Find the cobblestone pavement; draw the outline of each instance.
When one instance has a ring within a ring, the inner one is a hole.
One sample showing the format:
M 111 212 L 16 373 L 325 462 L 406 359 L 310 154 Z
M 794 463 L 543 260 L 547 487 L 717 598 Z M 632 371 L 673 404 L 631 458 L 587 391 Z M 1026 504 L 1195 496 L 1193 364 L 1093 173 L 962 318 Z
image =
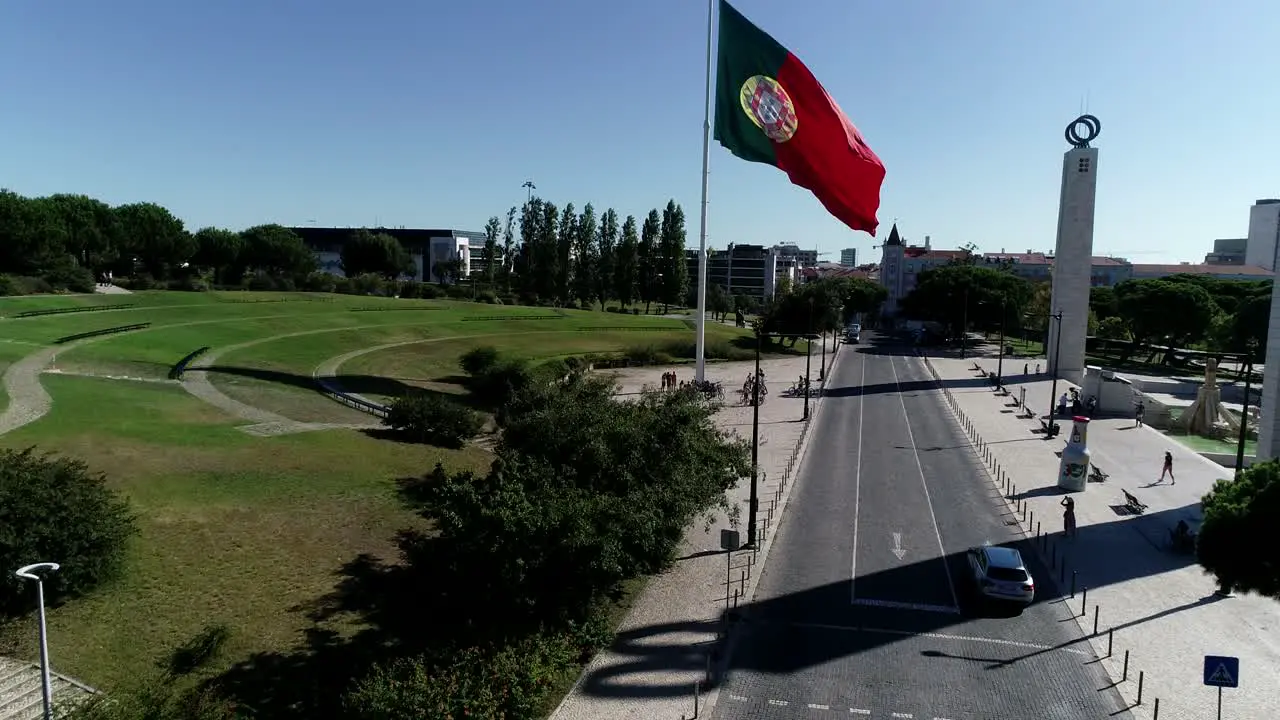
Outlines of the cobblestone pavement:
M 720 698 L 718 687 L 706 683 L 719 661 L 719 620 L 735 590 L 748 598 L 760 573 L 754 571 L 766 557 L 773 540 L 773 523 L 767 519 L 780 516 L 792 486 L 781 481 L 807 434 L 803 417 L 804 397 L 784 397 L 782 392 L 805 373 L 805 357 L 762 360 L 769 395 L 760 408 L 759 491 L 763 546 L 757 554 L 742 550 L 729 556 L 720 549 L 719 529 L 730 527 L 726 516 L 718 514 L 709 532 L 698 522 L 687 531 L 678 562 L 671 570 L 652 579 L 621 624 L 616 645 L 594 657 L 575 686 L 552 715 L 553 720 L 677 720 L 695 715 L 695 682 L 698 690 L 698 717 L 704 717 Z M 753 408 L 737 404 L 735 392 L 752 370 L 751 363 L 708 363 L 706 379 L 724 383 L 726 405 L 714 418 L 719 426 L 750 438 Z M 692 366 L 616 370 L 622 393 L 637 393 L 645 386 L 659 387 L 661 374 L 674 369 L 680 380 L 692 380 Z M 728 495 L 741 514 L 740 531 L 745 542 L 750 480 L 745 480 Z M 810 421 L 820 419 L 824 400 L 812 398 Z M 814 388 L 822 364 L 821 353 L 815 352 L 811 364 Z M 834 361 L 835 342 L 828 339 L 828 364 Z M 847 346 L 838 353 L 841 359 L 849 353 Z
M 1224 690 L 1223 718 L 1276 718 L 1280 712 L 1280 603 L 1255 596 L 1215 597 L 1215 584 L 1188 555 L 1173 553 L 1168 535 L 1179 519 L 1197 520 L 1199 500 L 1216 479 L 1230 477 L 1231 472 L 1149 427 L 1137 428 L 1131 419 L 1102 419 L 1090 423 L 1088 437 L 1093 463 L 1111 477 L 1074 495 L 1078 532 L 1074 540 L 1062 537 L 1061 493 L 1056 488 L 1059 456 L 1070 427 L 1052 441 L 1035 432 L 1040 423 L 1020 417 L 1012 401 L 1025 386 L 1028 404 L 1039 414 L 1049 407 L 1051 379 L 1006 374 L 1011 397 L 998 396 L 973 368 L 976 360 L 932 357 L 930 361 L 995 469 L 995 483 L 1027 509 L 1024 525 L 1034 536 L 1037 525 L 1046 533 L 1040 547 L 1069 584 L 1073 577 L 1079 592 L 1070 602 L 1087 633 L 1092 631 L 1096 612 L 1099 633 L 1092 644 L 1104 656 L 1111 641 L 1113 654 L 1102 662 L 1113 679 L 1122 679 L 1124 658 L 1128 653 L 1128 677 L 1117 686 L 1130 705 L 1138 702 L 1138 673 L 1142 674 L 1142 704 L 1132 710 L 1137 718 L 1153 718 L 1157 697 L 1161 720 L 1215 718 L 1217 691 L 1203 685 L 1203 655 L 1223 655 L 1240 657 L 1240 688 Z M 1141 516 L 1124 514 L 1124 489 L 1149 506 Z M 1163 453 L 1173 453 L 1176 481 L 1159 481 Z M 979 358 L 976 363 L 987 371 L 995 370 L 995 358 Z M 1059 393 L 1069 386 L 1059 381 Z

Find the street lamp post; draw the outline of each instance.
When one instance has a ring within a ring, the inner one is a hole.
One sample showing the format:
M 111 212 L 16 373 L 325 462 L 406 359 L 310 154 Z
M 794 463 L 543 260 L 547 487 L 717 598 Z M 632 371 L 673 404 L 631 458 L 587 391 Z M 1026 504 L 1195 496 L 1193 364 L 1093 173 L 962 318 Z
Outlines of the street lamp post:
M 29 565 L 18 569 L 15 573 L 17 577 L 35 581 L 37 589 L 41 669 L 42 679 L 43 707 L 43 715 L 45 720 L 52 720 L 52 696 L 51 675 L 48 654 L 47 629 L 42 577 L 36 573 L 42 571 L 57 572 L 61 567 L 56 563 L 47 562 Z
M 966 356 L 967 325 L 968 309 L 968 289 L 966 286 L 963 296 L 962 325 L 960 335 L 961 342 L 960 351 L 960 356 L 963 360 Z
M 536 189 L 536 185 L 530 180 L 526 180 L 521 187 L 527 189 L 527 198 L 526 203 L 531 202 L 531 195 L 533 190 Z
M 808 421 L 810 414 L 810 405 L 809 401 L 810 391 L 810 376 L 812 352 L 812 344 L 814 336 L 811 333 L 807 338 L 807 349 L 806 364 L 805 383 L 804 394 L 805 392 L 803 419 Z
M 1249 415 L 1250 387 L 1253 368 L 1253 354 L 1257 344 L 1251 340 L 1246 355 L 1244 397 L 1236 452 L 1235 477 L 1239 478 L 1244 468 L 1245 447 Z
M 1001 317 L 999 329 L 999 349 L 997 375 L 997 385 L 1002 387 L 1003 379 L 1003 357 L 1005 350 L 1005 321 L 1007 312 L 1006 303 L 1006 299 L 1002 294 L 1000 303 L 1001 309 Z
M 1051 438 L 1055 427 L 1055 420 L 1054 413 L 1057 401 L 1056 390 L 1059 377 L 1059 357 L 1061 341 L 1061 325 L 1063 314 L 1061 310 L 1056 313 L 1050 314 L 1049 318 L 1056 319 L 1058 330 L 1055 343 L 1055 348 L 1053 362 L 1052 385 L 1048 418 L 1048 432 Z
M 749 501 L 748 534 L 746 548 L 756 548 L 756 529 L 758 510 L 758 465 L 759 431 L 760 377 L 761 345 L 764 333 L 757 331 L 757 339 L 755 359 L 755 372 L 752 383 L 753 391 L 752 403 L 753 407 L 752 422 L 752 474 Z

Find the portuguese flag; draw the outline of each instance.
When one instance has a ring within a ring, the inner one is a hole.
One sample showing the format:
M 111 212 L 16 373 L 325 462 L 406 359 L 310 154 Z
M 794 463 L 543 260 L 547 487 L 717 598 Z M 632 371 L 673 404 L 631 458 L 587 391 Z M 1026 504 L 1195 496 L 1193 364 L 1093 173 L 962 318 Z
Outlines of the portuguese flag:
M 845 114 L 803 63 L 764 31 L 754 25 L 724 0 L 720 0 L 714 139 L 741 159 L 775 166 L 786 173 L 793 184 L 810 190 L 830 213 L 850 227 L 875 235 L 884 166 Z

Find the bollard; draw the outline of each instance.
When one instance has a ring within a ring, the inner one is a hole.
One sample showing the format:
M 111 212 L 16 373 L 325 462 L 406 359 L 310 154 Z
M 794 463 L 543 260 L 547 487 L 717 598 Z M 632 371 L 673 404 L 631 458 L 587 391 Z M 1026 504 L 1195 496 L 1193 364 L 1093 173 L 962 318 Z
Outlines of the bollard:
M 1056 544 L 1049 544 L 1050 556 L 1050 563 L 1051 567 L 1058 567 L 1057 560 Z
M 1095 610 L 1093 628 L 1093 634 L 1095 637 L 1098 633 L 1099 619 L 1099 614 L 1100 606 L 1095 605 Z
M 1112 656 L 1113 642 L 1114 628 L 1110 628 L 1108 632 L 1108 637 L 1107 652 L 1106 657 L 1110 658 Z
M 737 609 L 740 597 L 740 593 L 736 588 L 733 595 L 733 609 Z
M 745 592 L 745 582 L 747 578 L 747 573 L 745 570 L 740 572 L 740 592 L 744 594 Z
M 1159 708 L 1159 698 L 1155 698 L 1154 701 L 1153 720 L 1158 720 Z
M 1065 583 L 1065 561 L 1059 565 L 1059 582 L 1058 586 L 1060 590 Z
M 1088 588 L 1086 586 L 1082 588 L 1082 599 L 1081 612 L 1079 617 L 1084 617 L 1086 612 L 1087 604 L 1087 594 Z
M 1031 511 L 1028 518 L 1028 529 L 1029 531 L 1035 526 L 1034 513 L 1035 512 Z M 1026 504 L 1024 500 L 1024 507 L 1026 507 Z
M 1022 505 L 1022 519 L 1025 523 L 1027 520 L 1027 505 L 1025 500 L 1021 501 Z
M 1041 534 L 1041 523 L 1037 520 L 1035 527 L 1036 527 L 1036 531 L 1037 537 L 1046 537 Z
M 1070 596 L 1073 600 L 1076 592 L 1077 578 L 1077 571 L 1073 570 L 1071 576 L 1071 587 Z
M 1010 496 L 1012 497 L 1017 495 L 1017 491 L 1016 484 L 1011 484 L 1012 490 Z
M 1127 681 L 1128 674 L 1129 658 L 1130 651 L 1126 650 L 1124 655 L 1122 669 L 1122 677 L 1121 682 Z
M 694 713 L 693 718 L 696 720 L 699 716 L 699 705 L 700 685 L 699 681 L 695 681 L 693 690 L 694 700 Z
M 1144 671 L 1140 671 L 1138 681 L 1138 688 L 1136 704 L 1141 706 L 1142 700 L 1144 681 Z

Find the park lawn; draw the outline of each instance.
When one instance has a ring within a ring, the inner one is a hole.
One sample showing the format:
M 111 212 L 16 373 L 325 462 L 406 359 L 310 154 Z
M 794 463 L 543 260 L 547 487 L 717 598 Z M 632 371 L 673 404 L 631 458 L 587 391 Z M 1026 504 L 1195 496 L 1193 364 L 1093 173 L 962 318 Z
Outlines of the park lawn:
M 44 418 L 0 439 L 8 447 L 40 446 L 83 459 L 132 501 L 142 531 L 131 545 L 127 571 L 118 582 L 50 612 L 50 645 L 58 670 L 108 691 L 144 676 L 173 647 L 214 623 L 226 623 L 232 630 L 231 642 L 214 670 L 225 668 L 257 651 L 293 650 L 311 624 L 305 609 L 333 589 L 340 567 L 363 552 L 393 559 L 392 537 L 396 531 L 418 521 L 394 501 L 393 479 L 428 471 L 438 460 L 455 469 L 486 467 L 489 455 L 475 448 L 457 451 L 379 441 L 353 431 L 329 431 L 265 438 L 241 434 L 220 413 L 171 385 L 67 376 L 45 376 L 44 382 L 54 400 L 54 410 Z M 1 645 L 21 658 L 36 658 L 35 633 L 29 620 L 8 629 Z

